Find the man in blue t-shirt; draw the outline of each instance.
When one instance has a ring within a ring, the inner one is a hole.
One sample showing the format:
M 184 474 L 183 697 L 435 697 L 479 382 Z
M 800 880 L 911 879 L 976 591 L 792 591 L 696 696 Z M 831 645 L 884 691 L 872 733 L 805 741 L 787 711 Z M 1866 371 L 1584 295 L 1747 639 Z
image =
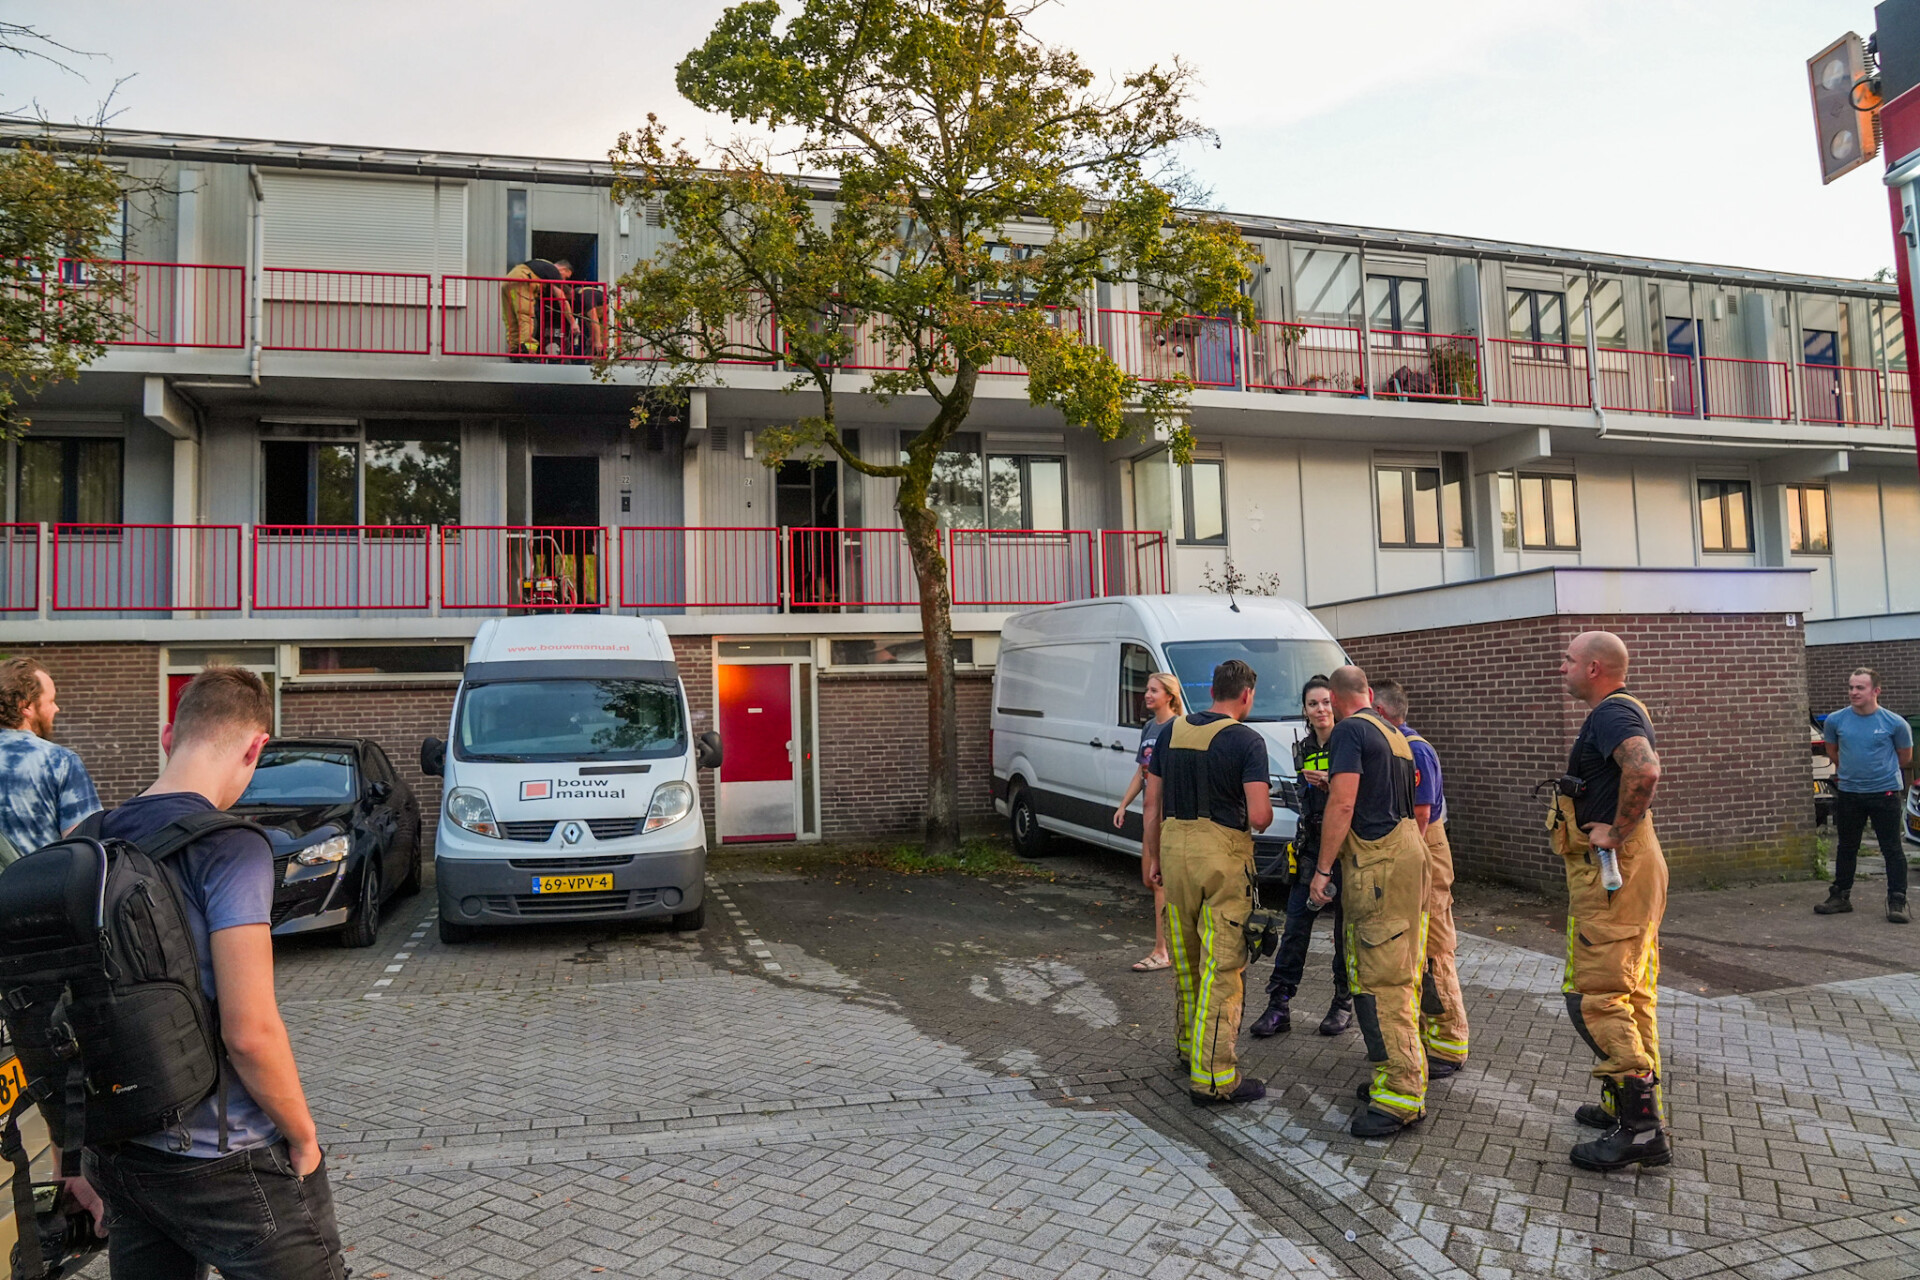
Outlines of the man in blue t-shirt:
M 1830 713 L 1824 720 L 1825 750 L 1836 766 L 1836 832 L 1835 875 L 1827 900 L 1815 907 L 1816 913 L 1826 915 L 1851 912 L 1850 895 L 1859 847 L 1866 825 L 1871 821 L 1887 870 L 1887 919 L 1897 924 L 1911 921 L 1906 902 L 1907 866 L 1900 829 L 1904 771 L 1912 765 L 1913 737 L 1908 721 L 1879 705 L 1880 681 L 1873 669 L 1860 667 L 1851 674 L 1848 684 L 1849 706 Z
M 229 829 L 197 840 L 167 864 L 183 902 L 206 996 L 215 1003 L 224 1051 L 224 1150 L 218 1091 L 181 1118 L 180 1126 L 117 1145 L 87 1148 L 84 1158 L 85 1179 L 107 1204 L 110 1274 L 117 1280 L 194 1280 L 212 1265 L 228 1280 L 342 1280 L 346 1273 L 326 1171 L 274 991 L 270 912 L 275 887 L 272 850 L 258 833 Z M 169 759 L 149 790 L 106 815 L 103 835 L 129 840 L 146 838 L 187 814 L 229 808 L 246 789 L 271 729 L 272 697 L 257 675 L 237 668 L 210 667 L 189 682 L 162 740 Z
M 96 790 L 80 758 L 72 750 L 49 741 L 59 709 L 53 679 L 44 666 L 32 658 L 17 657 L 0 664 L 0 838 L 0 867 L 11 861 L 6 845 L 17 857 L 54 842 L 101 806 Z

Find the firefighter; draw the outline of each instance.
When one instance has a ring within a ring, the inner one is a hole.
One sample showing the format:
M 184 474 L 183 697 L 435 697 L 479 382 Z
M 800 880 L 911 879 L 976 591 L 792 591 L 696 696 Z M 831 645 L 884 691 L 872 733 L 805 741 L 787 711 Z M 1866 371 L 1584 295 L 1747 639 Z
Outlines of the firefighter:
M 1372 710 L 1373 693 L 1361 668 L 1343 665 L 1330 676 L 1337 722 L 1329 742 L 1330 795 L 1309 899 L 1318 907 L 1331 900 L 1330 881 L 1337 851 L 1342 873 L 1350 989 L 1373 1071 L 1358 1093 L 1364 1104 L 1353 1115 L 1350 1132 L 1359 1138 L 1387 1137 L 1424 1118 L 1428 1071 L 1419 1025 L 1420 982 L 1425 961 L 1427 857 L 1414 817 L 1415 768 L 1411 748 L 1401 733 Z
M 1202 1105 L 1249 1102 L 1265 1097 L 1264 1081 L 1239 1075 L 1236 1048 L 1243 1003 L 1243 972 L 1249 956 L 1244 930 L 1252 911 L 1255 879 L 1253 831 L 1266 829 L 1272 819 L 1266 744 L 1259 732 L 1241 723 L 1252 710 L 1257 674 L 1245 661 L 1227 660 L 1213 670 L 1211 709 L 1172 720 L 1150 760 L 1145 805 L 1143 872 L 1148 883 L 1164 886 L 1169 947 L 1177 982 L 1177 1039 L 1193 1102 Z
M 1573 1026 L 1599 1059 L 1592 1072 L 1602 1083 L 1602 1104 L 1581 1106 L 1575 1116 L 1581 1123 L 1606 1130 L 1602 1138 L 1574 1146 L 1569 1157 L 1577 1167 L 1599 1171 L 1668 1164 L 1672 1150 L 1663 1123 L 1657 1019 L 1658 935 L 1666 901 L 1668 873 L 1649 809 L 1661 772 L 1646 706 L 1624 689 L 1629 653 L 1618 637 L 1598 630 L 1576 636 L 1566 648 L 1561 668 L 1567 693 L 1591 708 L 1571 751 L 1566 772 L 1555 787 L 1548 821 L 1553 847 L 1564 859 L 1569 889 L 1567 961 L 1563 990 Z

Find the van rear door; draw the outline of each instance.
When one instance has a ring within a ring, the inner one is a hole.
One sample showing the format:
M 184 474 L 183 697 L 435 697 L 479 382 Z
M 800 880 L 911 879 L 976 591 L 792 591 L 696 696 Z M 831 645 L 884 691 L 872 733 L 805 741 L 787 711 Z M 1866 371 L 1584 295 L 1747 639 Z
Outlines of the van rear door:
M 1112 845 L 1111 812 L 1119 797 L 1109 789 L 1109 759 L 1127 750 L 1126 734 L 1114 724 L 1114 677 L 1119 650 L 1112 640 L 1041 643 L 1004 656 L 998 673 L 997 703 L 1001 710 L 1017 719 L 1029 742 L 1028 754 L 1038 776 L 1032 779 L 1035 806 L 1045 826 L 1103 845 Z

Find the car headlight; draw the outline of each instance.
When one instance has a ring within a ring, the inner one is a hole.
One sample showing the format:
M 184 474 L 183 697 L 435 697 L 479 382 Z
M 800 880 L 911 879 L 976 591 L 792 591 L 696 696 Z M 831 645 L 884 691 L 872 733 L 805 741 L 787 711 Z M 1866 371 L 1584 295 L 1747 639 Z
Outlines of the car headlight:
M 489 800 L 481 790 L 465 787 L 456 787 L 447 794 L 444 811 L 455 825 L 474 834 L 497 839 L 503 836 L 495 819 Z
M 305 866 L 317 866 L 330 863 L 337 864 L 348 857 L 350 846 L 348 836 L 337 835 L 298 851 L 293 856 L 294 861 Z
M 655 790 L 643 830 L 649 832 L 665 827 L 683 818 L 692 810 L 694 803 L 693 788 L 683 781 L 670 781 L 660 785 Z

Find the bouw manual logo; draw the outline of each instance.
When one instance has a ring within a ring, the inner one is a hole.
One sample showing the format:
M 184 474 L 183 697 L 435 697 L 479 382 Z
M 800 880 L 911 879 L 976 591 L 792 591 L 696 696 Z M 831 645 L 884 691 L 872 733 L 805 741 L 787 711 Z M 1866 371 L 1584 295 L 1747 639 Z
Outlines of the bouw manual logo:
M 553 780 L 524 780 L 520 785 L 519 797 L 521 801 L 547 800 L 553 798 Z

